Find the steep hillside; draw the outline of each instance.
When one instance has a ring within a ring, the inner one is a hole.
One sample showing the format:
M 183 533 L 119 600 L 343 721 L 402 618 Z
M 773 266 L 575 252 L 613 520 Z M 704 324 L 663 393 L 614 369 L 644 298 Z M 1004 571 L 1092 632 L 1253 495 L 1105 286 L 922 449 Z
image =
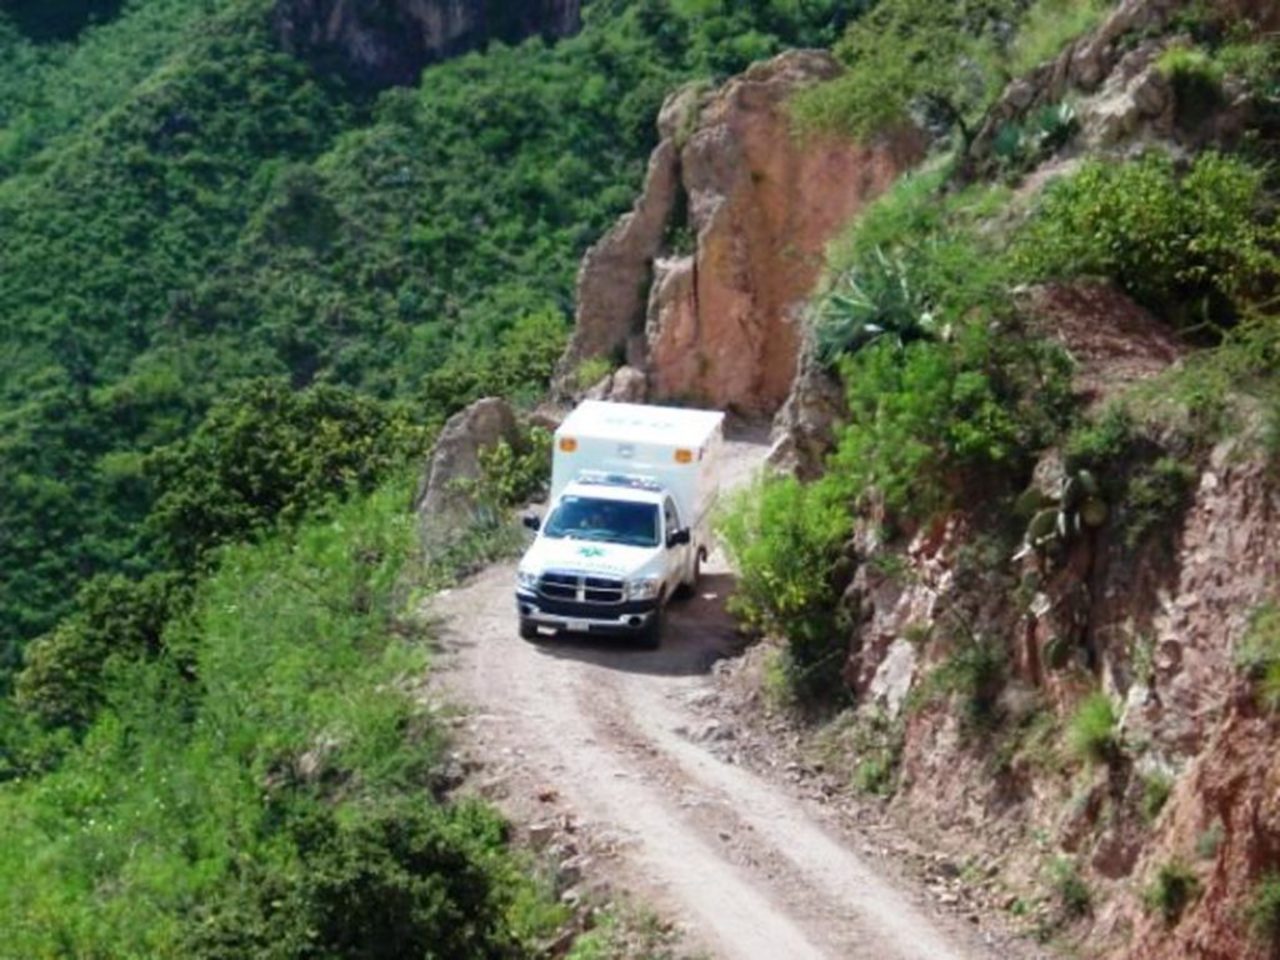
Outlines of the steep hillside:
M 286 49 L 277 7 L 264 1 L 10 4 L 0 18 L 0 325 L 5 341 L 0 378 L 0 828 L 10 840 L 0 858 L 2 956 L 531 956 L 560 952 L 581 926 L 509 843 L 506 826 L 485 806 L 448 800 L 459 773 L 420 686 L 428 629 L 406 613 L 410 598 L 510 545 L 507 529 L 473 529 L 457 548 L 424 556 L 414 548 L 409 476 L 444 416 L 485 392 L 527 402 L 543 390 L 565 337 L 575 259 L 638 186 L 662 96 L 685 79 L 728 71 L 792 43 L 824 43 L 844 20 L 835 5 L 610 3 L 588 4 L 581 33 L 557 43 L 498 44 L 428 68 L 420 80 L 379 94 Z M 540 485 L 546 452 L 523 426 L 472 487 L 496 517 Z
M 1003 907 L 1041 937 L 1089 956 L 1267 958 L 1277 949 L 1276 723 L 1277 481 L 1280 244 L 1275 173 L 1280 62 L 1272 5 L 1126 1 L 1113 8 L 1055 3 L 934 5 L 885 0 L 835 47 L 849 67 L 789 98 L 792 119 L 811 139 L 849 133 L 874 144 L 911 122 L 930 132 L 934 155 L 851 221 L 829 246 L 824 280 L 807 308 L 764 306 L 776 329 L 760 350 L 753 323 L 726 337 L 711 318 L 683 325 L 685 350 L 702 352 L 707 395 L 739 382 L 742 409 L 778 408 L 760 386 L 797 336 L 786 326 L 803 315 L 807 331 L 793 390 L 777 421 L 777 463 L 814 482 L 776 476 L 737 502 L 722 529 L 742 574 L 734 604 L 745 626 L 768 640 L 747 664 L 763 673 L 767 706 L 810 718 L 812 758 L 940 849 L 954 869 L 939 879 L 951 900 Z M 656 350 L 670 300 L 671 252 L 659 245 L 650 256 L 658 281 L 638 325 L 611 328 L 583 311 L 568 356 L 575 362 L 614 335 L 641 376 L 620 370 L 598 388 L 622 395 L 687 382 L 679 352 Z M 722 257 L 694 203 L 691 298 L 752 275 L 747 257 Z M 707 166 L 741 156 L 724 136 Z
M 280 377 L 299 389 L 318 382 L 347 384 L 383 399 L 399 398 L 428 422 L 485 392 L 528 393 L 544 382 L 565 330 L 576 258 L 629 200 L 655 136 L 653 120 L 665 91 L 687 77 L 730 71 L 787 43 L 821 43 L 843 19 L 833 3 L 797 11 L 785 4 L 731 11 L 728 5 L 594 4 L 581 34 L 554 46 L 537 39 L 429 68 L 420 85 L 373 96 L 285 52 L 277 30 L 281 9 L 261 0 L 225 0 L 191 4 L 137 0 L 68 41 L 52 41 L 24 19 L 1 20 L 0 243 L 0 312 L 7 342 L 0 370 L 0 486 L 11 493 L 0 507 L 0 659 L 10 671 L 24 642 L 55 625 L 80 584 L 100 573 L 144 574 L 162 562 L 143 522 L 159 492 L 148 455 L 186 435 L 228 385 L 254 377 Z

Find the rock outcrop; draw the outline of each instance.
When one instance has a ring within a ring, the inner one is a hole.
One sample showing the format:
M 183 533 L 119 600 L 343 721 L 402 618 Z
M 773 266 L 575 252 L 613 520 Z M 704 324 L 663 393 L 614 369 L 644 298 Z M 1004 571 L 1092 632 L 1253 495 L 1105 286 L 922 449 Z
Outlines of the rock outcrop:
M 1011 82 L 984 118 L 958 173 L 963 181 L 993 174 L 998 166 L 996 144 L 1005 128 L 1025 122 L 1036 110 L 1072 101 L 1081 130 L 1081 145 L 1093 151 L 1120 148 L 1152 139 L 1180 141 L 1191 147 L 1235 144 L 1253 115 L 1252 99 L 1225 90 L 1222 102 L 1211 105 L 1181 103 L 1174 85 L 1157 66 L 1160 54 L 1173 43 L 1183 42 L 1170 27 L 1178 15 L 1196 7 L 1195 0 L 1123 0 L 1096 29 L 1067 46 L 1059 56 Z M 1219 21 L 1225 33 L 1229 28 L 1255 31 L 1259 36 L 1280 27 L 1280 6 L 1270 0 L 1219 0 L 1200 8 L 1200 14 Z
M 521 441 L 520 425 L 513 409 L 504 399 L 487 398 L 478 401 L 451 417 L 444 426 L 434 447 L 414 504 L 419 519 L 422 541 L 428 550 L 448 546 L 475 520 L 477 506 L 471 484 L 481 477 L 481 453 L 503 441 L 517 448 Z
M 352 0 L 277 0 L 271 18 L 282 49 L 309 60 L 322 70 L 333 70 L 362 87 L 378 89 L 392 86 L 416 84 L 424 66 L 479 48 L 491 40 L 515 42 L 530 36 L 564 37 L 580 29 L 581 0 L 536 0 L 532 3 L 498 4 L 477 0 L 384 0 L 375 4 Z
M 651 159 L 648 179 L 637 206 L 587 254 L 580 273 L 576 331 L 560 366 L 557 384 L 563 394 L 582 388 L 572 375 L 584 360 L 602 356 L 625 361 L 644 373 L 651 400 L 688 401 L 750 414 L 772 414 L 784 403 L 795 377 L 802 338 L 799 313 L 821 273 L 825 246 L 832 236 L 922 155 L 925 140 L 916 130 L 904 130 L 868 146 L 822 136 L 801 141 L 793 133 L 785 103 L 799 89 L 837 76 L 843 68 L 827 53 L 796 50 L 755 66 L 711 93 L 688 88 L 669 100 L 658 123 L 662 139 Z
M 1274 748 L 1280 717 L 1262 703 L 1238 660 L 1257 610 L 1280 601 L 1280 493 L 1251 407 L 1244 401 L 1236 433 L 1197 453 L 1179 454 L 1190 478 L 1182 504 L 1165 503 L 1157 526 L 1133 541 L 1111 522 L 1073 539 L 1051 560 L 998 561 L 979 575 L 966 559 L 983 541 L 983 507 L 956 511 L 924 527 L 886 563 L 874 522 L 860 529 L 855 551 L 863 560 L 843 599 L 852 630 L 844 676 L 862 702 L 894 715 L 916 695 L 916 709 L 904 710 L 900 778 L 894 805 L 902 816 L 943 836 L 972 838 L 950 855 L 998 852 L 1005 880 L 1026 891 L 1044 888 L 1044 860 L 1028 837 L 1050 838 L 1052 855 L 1071 858 L 1091 892 L 1093 911 L 1074 921 L 1073 935 L 1114 960 L 1161 960 L 1166 957 L 1265 960 L 1272 948 L 1250 936 L 1241 915 L 1261 880 L 1280 863 L 1280 772 Z M 1057 340 L 1075 357 L 1074 390 L 1094 405 L 1181 362 L 1188 350 L 1159 322 L 1107 284 L 1079 282 L 1023 290 L 1018 304 L 1038 331 Z M 965 636 L 1008 645 L 1008 682 L 994 706 L 1004 739 L 998 765 L 989 748 L 977 749 L 956 705 L 930 699 L 926 678 L 953 659 Z M 1117 714 L 1115 754 L 1091 768 L 1072 766 L 1068 753 L 1047 754 L 1028 731 L 1035 722 L 1061 724 L 1099 687 L 1110 697 Z M 1171 863 L 1194 875 L 1193 892 L 1174 923 L 1144 902 L 1143 893 Z M 1045 491 L 1060 489 L 1065 471 L 1062 454 L 1049 450 L 1035 469 L 1033 484 Z M 1163 811 L 1150 800 L 1151 783 L 1174 785 Z M 1116 519 L 1133 504 L 1111 504 Z M 1045 906 L 1039 919 L 1050 922 L 1053 907 Z

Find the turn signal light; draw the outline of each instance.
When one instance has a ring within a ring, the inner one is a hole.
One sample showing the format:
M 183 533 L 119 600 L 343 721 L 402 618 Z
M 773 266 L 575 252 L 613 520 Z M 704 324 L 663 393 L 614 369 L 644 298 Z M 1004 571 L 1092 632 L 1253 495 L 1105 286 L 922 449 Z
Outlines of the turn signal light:
M 694 452 L 688 449 L 676 449 L 674 456 L 675 462 L 679 464 L 691 464 L 694 460 Z
M 559 448 L 561 452 L 568 453 L 574 453 L 578 448 L 578 442 L 575 438 L 569 437 L 564 437 L 559 440 Z

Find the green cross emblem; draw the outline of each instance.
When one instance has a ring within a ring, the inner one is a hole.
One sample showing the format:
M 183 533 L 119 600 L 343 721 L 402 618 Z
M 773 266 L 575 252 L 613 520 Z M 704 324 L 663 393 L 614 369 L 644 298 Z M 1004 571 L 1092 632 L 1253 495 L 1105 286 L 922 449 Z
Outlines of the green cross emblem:
M 586 546 L 579 548 L 579 555 L 588 558 L 595 558 L 603 556 L 605 552 L 603 548 L 592 546 Z

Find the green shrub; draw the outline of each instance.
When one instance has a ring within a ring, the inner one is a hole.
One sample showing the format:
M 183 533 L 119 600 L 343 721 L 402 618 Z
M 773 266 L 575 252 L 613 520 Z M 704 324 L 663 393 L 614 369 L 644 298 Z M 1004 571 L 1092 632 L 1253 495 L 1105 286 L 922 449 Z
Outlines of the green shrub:
M 1260 879 L 1250 900 L 1247 912 L 1250 930 L 1259 943 L 1274 948 L 1276 944 L 1280 944 L 1280 872 L 1273 871 L 1265 875 Z
M 1216 857 L 1220 848 L 1225 835 L 1225 830 L 1223 822 L 1220 818 L 1215 818 L 1209 826 L 1199 833 L 1196 839 L 1195 848 L 1197 857 L 1202 860 L 1211 860 Z
M 1143 899 L 1148 910 L 1159 913 L 1168 925 L 1175 925 L 1185 909 L 1197 897 L 1200 886 L 1197 875 L 1188 867 L 1176 859 L 1161 866 L 1151 884 L 1144 890 Z
M 1140 159 L 1124 164 L 1089 162 L 1075 175 L 1047 188 L 1038 211 L 1017 239 L 1014 260 L 1031 278 L 1051 278 L 1093 273 L 1114 279 L 1138 299 L 1182 327 L 1233 323 L 1250 303 L 1269 292 L 1276 269 L 1277 231 L 1263 215 L 1263 173 L 1239 159 L 1214 153 L 1200 154 L 1189 169 L 1181 172 L 1169 156 L 1151 152 Z
M 447 811 L 432 805 L 406 802 L 339 821 L 329 810 L 311 809 L 288 826 L 300 855 L 297 869 L 282 871 L 273 866 L 255 865 L 203 906 L 191 925 L 182 955 L 203 960 L 235 960 L 245 957 L 357 956 L 374 960 L 413 956 L 514 956 L 521 952 L 506 917 L 513 891 L 505 886 L 501 862 L 493 855 L 505 840 L 505 827 L 492 812 L 471 805 Z
M 1014 19 L 1015 4 L 998 0 L 967 0 L 943 5 L 924 0 L 884 0 L 852 25 L 835 48 L 836 55 L 852 68 L 839 78 L 806 90 L 792 100 L 792 112 L 801 131 L 837 132 L 864 140 L 906 121 L 913 109 L 921 107 L 949 128 L 958 128 L 963 139 L 969 139 L 969 126 L 1001 88 L 998 35 L 1002 25 Z
M 893 793 L 903 750 L 905 731 L 902 721 L 892 719 L 881 709 L 861 709 L 853 727 L 850 746 L 856 759 L 853 775 L 853 784 L 862 793 L 879 796 L 887 796 Z
M 787 640 L 786 672 L 798 694 L 829 692 L 838 688 L 846 638 L 836 628 L 835 610 L 837 597 L 832 570 L 851 528 L 851 518 L 845 506 L 830 497 L 824 484 L 805 486 L 790 477 L 765 480 L 734 495 L 719 519 L 719 531 L 739 577 L 729 605 L 731 611 L 753 629 Z
M 417 692 L 427 653 L 420 624 L 402 615 L 410 585 L 403 578 L 419 571 L 407 481 L 333 508 L 332 517 L 219 552 L 217 569 L 199 585 L 189 612 L 169 627 L 163 639 L 190 642 L 199 683 L 191 684 L 171 657 L 132 660 L 109 673 L 104 703 L 80 744 L 68 748 L 57 769 L 0 787 L 0 912 L 5 918 L 5 951 L 15 956 L 114 956 L 277 957 L 426 955 L 505 956 L 530 952 L 563 915 L 505 847 L 502 822 L 481 807 L 442 805 L 432 791 L 443 742 Z
M 915 342 L 900 350 L 888 343 L 876 344 L 845 360 L 841 368 L 850 412 L 830 464 L 831 483 L 851 499 L 876 490 L 893 515 L 922 519 L 947 505 L 966 475 L 1013 476 L 1046 438 L 1054 433 L 1068 404 L 1060 352 L 1014 337 L 999 337 L 986 325 L 970 324 L 957 332 L 954 342 Z
M 1193 47 L 1176 45 L 1168 48 L 1161 54 L 1157 62 L 1157 69 L 1169 82 L 1174 92 L 1176 113 L 1180 124 L 1189 127 L 1205 119 L 1221 101 L 1224 70 L 1220 62 L 1203 50 Z
M 574 370 L 573 381 L 578 390 L 587 390 L 595 385 L 614 370 L 615 364 L 607 357 L 598 356 L 586 359 Z
M 292 523 L 333 499 L 357 492 L 368 492 L 394 470 L 425 451 L 428 434 L 411 420 L 407 413 L 342 387 L 319 385 L 299 392 L 279 380 L 248 381 L 215 404 L 190 438 L 157 451 L 148 459 L 147 470 L 160 491 L 146 525 L 161 545 L 166 561 L 181 569 L 191 569 L 216 546 L 262 534 L 277 522 Z
M 1104 693 L 1098 692 L 1085 697 L 1077 707 L 1068 724 L 1068 743 L 1075 756 L 1086 763 L 1109 763 L 1114 760 L 1120 748 L 1117 726 L 1118 720 L 1112 700 Z
M 157 574 L 136 582 L 120 577 L 101 577 L 87 583 L 77 599 L 75 613 L 64 619 L 54 631 L 34 641 L 27 649 L 25 666 L 17 679 L 15 694 L 17 704 L 47 727 L 67 727 L 81 731 L 93 718 L 105 697 L 107 662 L 155 657 L 166 651 L 164 632 L 169 620 L 190 603 L 190 587 L 176 574 Z
M 1164 456 L 1138 469 L 1128 482 L 1120 513 L 1125 545 L 1131 549 L 1137 546 L 1153 531 L 1161 530 L 1170 535 L 1177 527 L 1176 521 L 1188 506 L 1198 474 L 1194 467 L 1175 458 Z
M 1010 50 L 1008 68 L 1012 75 L 1019 76 L 1059 55 L 1069 43 L 1096 26 L 1111 7 L 1107 0 L 1036 0 L 1025 13 Z
M 1050 887 L 1064 916 L 1074 919 L 1085 915 L 1090 911 L 1092 904 L 1092 895 L 1074 860 L 1068 857 L 1056 857 L 1049 865 L 1049 873 Z
M 989 220 L 1007 205 L 1010 195 L 1007 188 L 979 183 L 959 191 L 946 189 L 949 166 L 937 162 L 921 171 L 904 175 L 830 244 L 826 271 L 832 279 L 882 272 L 879 260 L 883 257 L 892 268 L 889 279 L 897 275 L 909 282 L 906 305 L 914 311 L 929 311 L 939 332 L 980 312 L 1000 312 L 1008 302 L 1008 288 L 1014 279 L 1002 249 L 1000 232 L 989 229 Z
M 503 440 L 491 448 L 481 451 L 479 457 L 481 473 L 475 494 L 482 509 L 498 513 L 526 502 L 545 492 L 550 479 L 553 437 L 550 431 L 540 427 L 533 427 L 517 448 Z
M 1280 709 L 1280 605 L 1273 602 L 1266 602 L 1253 611 L 1247 631 L 1237 649 L 1236 663 L 1254 683 L 1260 699 L 1270 710 Z
M 929 692 L 958 696 L 960 702 L 961 716 L 964 727 L 973 734 L 990 730 L 1000 721 L 999 698 L 1008 678 L 1008 659 L 1006 651 L 997 643 L 980 638 L 969 638 L 928 677 L 927 686 Z
M 1166 804 L 1173 788 L 1173 781 L 1171 777 L 1161 772 L 1153 772 L 1143 778 L 1140 806 L 1144 821 L 1149 825 L 1155 821 Z

